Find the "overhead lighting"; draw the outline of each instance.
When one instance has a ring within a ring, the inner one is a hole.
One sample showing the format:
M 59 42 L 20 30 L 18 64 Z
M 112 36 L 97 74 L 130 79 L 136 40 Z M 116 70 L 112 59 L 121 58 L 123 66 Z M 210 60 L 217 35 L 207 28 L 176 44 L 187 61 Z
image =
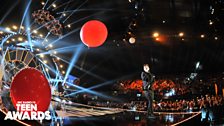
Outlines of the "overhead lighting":
M 56 8 L 56 4 L 51 5 L 55 8 Z
M 63 65 L 60 65 L 60 68 L 63 68 Z
M 132 44 L 133 44 L 137 41 L 136 40 L 134 37 L 130 37 L 132 38 L 129 38 L 129 42 Z
M 62 74 L 65 74 L 65 71 L 62 71 Z
M 57 54 L 57 51 L 52 52 L 55 54 Z
M 8 27 L 5 28 L 6 31 L 10 31 L 11 29 Z
M 160 39 L 158 37 L 154 40 L 159 41 Z
M 23 30 L 24 28 L 24 26 L 19 27 Z
M 48 46 L 51 48 L 54 46 L 51 44 Z
M 159 36 L 159 34 L 160 33 L 156 32 L 154 33 L 153 34 L 154 39 L 155 38 Z
M 43 37 L 43 34 L 38 35 L 41 37 Z
M 37 34 L 38 33 L 37 30 L 33 30 L 33 33 Z
M 47 73 L 49 70 L 47 67 L 46 69 Z
M 66 16 L 66 13 L 63 13 L 63 16 Z
M 69 28 L 71 28 L 71 25 L 69 24 L 66 26 Z
M 40 51 L 40 49 L 38 48 L 35 50 Z
M 179 34 L 180 37 L 183 37 L 184 35 L 183 31 L 182 33 L 181 31 Z
M 23 38 L 22 37 L 18 37 L 18 41 L 23 41 Z
M 12 39 L 13 43 L 15 40 L 13 37 Z
M 46 64 L 47 62 L 47 60 L 42 61 Z
M 41 2 L 42 5 L 45 5 L 45 2 Z
M 7 40 L 6 43 L 9 43 L 11 41 Z
M 57 56 L 57 60 L 60 60 L 59 56 L 58 58 Z
M 11 27 L 15 30 L 17 30 L 19 28 L 15 25 L 14 25 Z
M 199 36 L 202 38 L 204 38 L 206 36 L 203 34 Z
M 3 34 L 5 32 L 1 31 L 0 30 L 0 34 Z
M 44 54 L 40 54 L 40 57 L 43 58 L 44 58 Z
M 213 23 L 210 19 L 209 21 L 209 25 L 212 25 Z
M 218 37 L 214 37 L 215 40 L 218 40 Z

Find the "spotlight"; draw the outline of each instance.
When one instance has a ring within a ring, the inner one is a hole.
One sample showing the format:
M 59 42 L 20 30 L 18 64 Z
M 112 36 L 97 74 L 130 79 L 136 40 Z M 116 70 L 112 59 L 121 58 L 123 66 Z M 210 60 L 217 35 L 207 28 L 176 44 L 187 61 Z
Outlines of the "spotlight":
M 47 67 L 46 69 L 47 73 L 49 70 Z
M 9 43 L 11 41 L 7 40 L 6 43 Z
M 57 51 L 52 52 L 55 54 L 57 54 Z
M 0 48 L 0 52 L 2 50 L 1 46 Z
M 182 33 L 181 31 L 179 34 L 180 37 L 183 37 L 184 35 L 183 31 Z
M 54 46 L 51 44 L 48 46 L 51 48 Z
M 23 41 L 23 39 L 24 38 L 20 37 L 19 36 L 18 41 Z
M 42 61 L 46 64 L 47 64 L 47 60 Z
M 162 22 L 163 24 L 167 22 L 165 21 L 164 19 Z
M 63 65 L 60 65 L 60 68 L 63 68 Z
M 214 37 L 215 40 L 218 40 L 218 37 Z
M 137 41 L 136 40 L 134 37 L 130 37 L 132 38 L 129 38 L 129 42 L 132 44 L 133 44 Z
M 41 5 L 45 5 L 45 2 L 41 2 Z
M 153 34 L 154 39 L 155 38 L 159 36 L 159 34 L 160 33 L 156 32 L 154 33 Z
M 57 56 L 57 60 L 60 60 L 59 56 L 58 58 Z
M 15 40 L 13 37 L 12 41 L 14 42 Z
M 65 74 L 65 71 L 62 71 L 62 74 Z
M 24 28 L 24 26 L 21 26 L 22 31 Z
M 160 39 L 158 37 L 154 40 L 159 41 Z
M 38 35 L 41 37 L 43 37 L 43 34 Z
M 69 28 L 71 28 L 71 25 L 69 24 L 66 26 Z
M 17 30 L 19 28 L 15 25 L 14 25 L 11 27 L 15 30 Z
M 38 48 L 35 50 L 40 51 L 40 49 Z
M 199 37 L 204 38 L 206 36 L 203 34 Z
M 209 25 L 212 25 L 213 23 L 210 19 L 209 21 Z
M 56 4 L 51 5 L 55 8 L 56 8 Z
M 1 31 L 0 30 L 0 34 L 3 34 L 5 32 Z
M 33 33 L 37 34 L 38 33 L 37 30 L 33 30 Z
M 63 16 L 66 16 L 66 13 L 63 13 Z
M 44 54 L 40 54 L 40 57 L 43 58 L 44 58 Z
M 11 29 L 8 27 L 5 28 L 6 31 L 10 31 Z

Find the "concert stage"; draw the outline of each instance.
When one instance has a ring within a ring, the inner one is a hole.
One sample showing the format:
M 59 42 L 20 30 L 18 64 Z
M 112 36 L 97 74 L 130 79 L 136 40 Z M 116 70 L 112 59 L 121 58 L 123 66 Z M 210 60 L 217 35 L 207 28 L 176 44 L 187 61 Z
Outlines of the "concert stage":
M 192 124 L 190 123 L 196 124 L 200 124 L 200 120 L 201 114 L 200 112 L 194 112 L 190 113 L 182 112 L 177 113 L 159 112 L 155 112 L 155 118 L 148 118 L 145 111 L 133 111 L 125 109 L 112 108 L 98 107 L 91 106 L 75 103 L 71 104 L 73 105 L 67 105 L 63 106 L 62 110 L 57 110 L 56 113 L 58 117 L 52 121 L 51 122 L 47 122 L 43 121 L 42 125 L 48 125 L 52 124 L 57 125 L 63 124 L 63 126 L 72 126 L 76 125 L 81 126 L 91 126 L 95 125 L 100 126 L 106 126 L 104 125 L 111 126 L 148 126 L 152 125 L 157 126 L 177 125 Z M 25 125 L 18 121 L 5 121 L 9 125 Z M 31 122 L 25 122 L 36 126 L 41 124 L 33 121 Z M 0 121 L 2 122 L 4 118 L 4 114 L 2 112 L 1 115 L 1 119 Z

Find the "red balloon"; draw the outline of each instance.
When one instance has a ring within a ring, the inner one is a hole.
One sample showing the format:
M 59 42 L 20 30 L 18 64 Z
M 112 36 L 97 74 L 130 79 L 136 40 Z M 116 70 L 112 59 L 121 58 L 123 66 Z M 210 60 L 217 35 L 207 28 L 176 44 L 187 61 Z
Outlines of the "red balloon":
M 39 70 L 32 68 L 26 68 L 20 71 L 15 75 L 11 85 L 10 91 L 10 95 L 12 100 L 13 105 L 16 109 L 16 105 L 18 101 L 26 102 L 27 101 L 31 101 L 36 103 L 37 105 L 37 111 L 41 111 L 43 112 L 47 111 L 50 104 L 51 98 L 51 90 L 48 81 L 44 75 L 44 74 L 39 71 Z
M 90 21 L 89 21 L 82 26 L 80 34 L 80 37 L 82 41 L 86 46 L 91 47 L 96 47 L 100 46 L 104 43 L 107 38 L 108 33 L 107 28 L 104 23 L 101 22 L 97 20 L 92 20 Z

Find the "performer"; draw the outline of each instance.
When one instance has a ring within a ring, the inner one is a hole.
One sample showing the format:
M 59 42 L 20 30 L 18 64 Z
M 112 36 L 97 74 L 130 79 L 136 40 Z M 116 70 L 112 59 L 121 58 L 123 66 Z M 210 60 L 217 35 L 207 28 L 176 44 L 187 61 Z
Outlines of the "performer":
M 143 68 L 144 70 L 141 74 L 141 78 L 143 82 L 143 93 L 148 101 L 148 107 L 147 112 L 149 117 L 153 117 L 154 116 L 153 114 L 153 110 L 152 106 L 153 107 L 152 105 L 154 97 L 154 93 L 152 88 L 152 84 L 153 84 L 155 80 L 155 76 L 150 72 L 150 69 L 148 64 L 144 64 Z

